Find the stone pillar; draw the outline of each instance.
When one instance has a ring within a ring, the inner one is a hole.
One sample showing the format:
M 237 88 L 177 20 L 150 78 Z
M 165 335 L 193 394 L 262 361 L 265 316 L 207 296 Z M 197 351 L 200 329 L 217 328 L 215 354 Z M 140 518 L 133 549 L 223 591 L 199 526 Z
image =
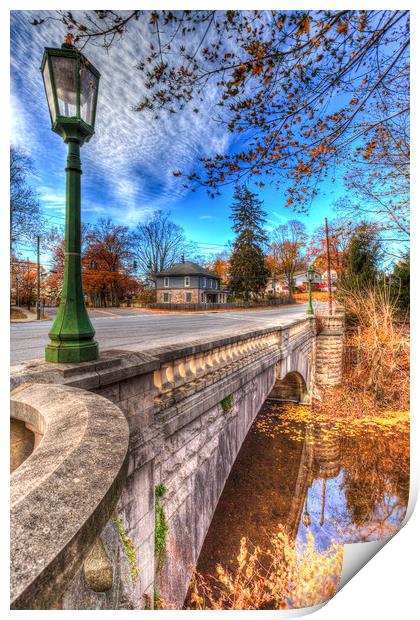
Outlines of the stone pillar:
M 334 316 L 327 316 L 317 317 L 316 353 L 315 356 L 315 381 L 318 385 L 331 386 L 341 384 L 342 374 L 343 352 L 344 326 L 344 315 L 336 315 Z

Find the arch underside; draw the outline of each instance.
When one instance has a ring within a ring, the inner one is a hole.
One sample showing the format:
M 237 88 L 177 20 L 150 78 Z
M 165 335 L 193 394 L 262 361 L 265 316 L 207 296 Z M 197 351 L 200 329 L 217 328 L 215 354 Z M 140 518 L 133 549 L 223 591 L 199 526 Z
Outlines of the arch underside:
M 295 371 L 288 372 L 282 379 L 277 377 L 273 388 L 268 397 L 270 399 L 285 402 L 304 403 L 308 402 L 308 392 L 305 380 L 299 372 Z

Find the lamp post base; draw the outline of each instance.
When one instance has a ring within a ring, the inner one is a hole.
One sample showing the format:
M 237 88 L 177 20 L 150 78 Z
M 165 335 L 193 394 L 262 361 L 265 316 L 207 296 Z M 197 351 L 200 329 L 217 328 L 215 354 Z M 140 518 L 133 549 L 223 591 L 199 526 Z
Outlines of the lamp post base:
M 73 363 L 90 361 L 98 359 L 98 345 L 96 341 L 92 340 L 90 341 L 66 341 L 50 342 L 45 349 L 45 359 L 47 362 L 58 363 Z

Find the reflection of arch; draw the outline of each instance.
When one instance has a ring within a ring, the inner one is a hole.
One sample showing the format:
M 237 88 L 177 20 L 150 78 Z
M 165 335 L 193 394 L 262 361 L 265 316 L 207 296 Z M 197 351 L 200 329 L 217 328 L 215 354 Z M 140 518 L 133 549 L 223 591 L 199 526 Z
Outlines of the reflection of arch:
M 274 386 L 268 397 L 269 399 L 292 402 L 299 403 L 306 403 L 308 400 L 308 394 L 306 384 L 304 379 L 300 373 L 296 371 L 293 371 L 286 374 L 286 375 L 283 379 L 277 378 Z

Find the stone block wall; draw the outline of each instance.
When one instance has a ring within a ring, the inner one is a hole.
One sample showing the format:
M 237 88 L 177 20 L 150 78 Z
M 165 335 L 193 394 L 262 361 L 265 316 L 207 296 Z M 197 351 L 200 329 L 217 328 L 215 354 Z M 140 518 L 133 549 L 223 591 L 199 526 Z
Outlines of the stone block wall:
M 320 385 L 330 386 L 337 385 L 341 382 L 342 376 L 343 343 L 344 331 L 344 315 L 337 315 L 335 316 L 323 316 L 317 318 L 316 354 L 315 357 L 315 382 Z
M 178 429 L 165 442 L 163 448 L 155 458 L 156 481 L 163 484 L 167 490 L 162 500 L 169 527 L 168 551 L 161 575 L 157 575 L 157 587 L 164 601 L 177 608 L 181 609 L 191 576 L 192 569 L 196 562 L 223 488 L 241 446 L 256 415 L 273 386 L 275 378 L 275 368 L 269 367 L 251 381 L 232 393 L 233 403 L 231 409 L 225 411 L 220 402 Z
M 170 293 L 171 295 L 170 303 L 196 303 L 194 304 L 200 303 L 199 289 L 186 288 L 182 289 L 157 289 L 157 303 L 164 303 L 164 293 Z M 186 302 L 186 293 L 191 293 L 191 298 L 190 302 Z
M 88 556 L 73 580 L 56 606 L 57 609 L 72 610 L 82 610 L 135 609 L 135 580 L 132 575 L 131 566 L 114 518 L 108 521 L 99 538 L 102 548 L 103 558 L 92 557 Z M 86 578 L 87 568 L 91 568 L 91 573 L 95 573 L 95 584 Z M 103 573 L 108 573 L 108 584 L 106 577 Z
M 180 609 L 187 590 L 193 567 L 198 557 L 220 495 L 233 463 L 252 422 L 273 386 L 275 379 L 275 363 L 269 358 L 262 362 L 255 361 L 235 376 L 228 376 L 215 384 L 211 382 L 200 392 L 179 403 L 154 414 L 153 422 L 149 416 L 147 424 L 136 423 L 136 410 L 153 410 L 152 401 L 156 399 L 157 389 L 147 376 L 131 378 L 128 384 L 120 382 L 118 391 L 96 389 L 97 393 L 111 397 L 126 413 L 130 429 L 130 455 L 128 477 L 118 505 L 118 512 L 135 550 L 139 573 L 133 594 L 137 609 L 153 606 L 154 592 L 158 593 L 166 605 Z M 155 556 L 154 538 L 155 532 L 155 489 L 162 483 L 167 490 L 161 500 L 169 526 L 167 553 L 160 571 Z M 226 411 L 222 408 L 221 400 L 232 395 L 233 407 Z

